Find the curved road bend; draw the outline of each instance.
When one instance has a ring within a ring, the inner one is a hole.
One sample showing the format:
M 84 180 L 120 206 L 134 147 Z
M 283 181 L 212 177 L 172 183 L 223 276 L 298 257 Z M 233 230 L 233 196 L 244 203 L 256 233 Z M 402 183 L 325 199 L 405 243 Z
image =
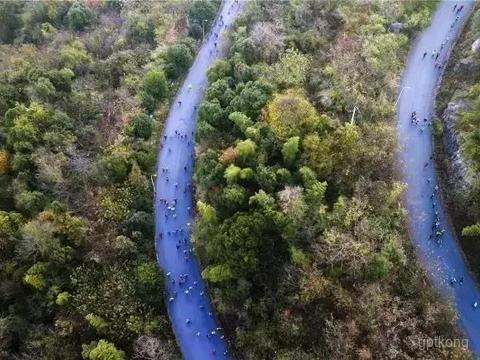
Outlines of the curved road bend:
M 469 348 L 476 356 L 480 355 L 480 290 L 467 264 L 447 217 L 438 194 L 437 178 L 432 160 L 432 141 L 430 121 L 433 112 L 436 90 L 443 68 L 439 69 L 437 64 L 445 64 L 449 56 L 449 52 L 474 6 L 474 2 L 460 1 L 456 2 L 442 1 L 434 14 L 431 24 L 421 35 L 411 51 L 402 80 L 402 87 L 397 109 L 398 119 L 397 129 L 400 146 L 400 160 L 403 178 L 408 185 L 405 196 L 406 204 L 409 213 L 411 237 L 429 274 L 443 295 L 451 296 L 459 316 L 459 322 L 469 341 Z M 412 123 L 411 115 L 414 110 L 417 114 L 418 124 Z M 479 308 L 474 308 L 473 303 L 479 301 Z M 439 51 L 438 59 L 435 52 L 432 57 L 432 51 Z M 460 6 L 464 7 L 457 13 Z M 453 9 L 456 3 L 458 8 Z M 427 55 L 423 58 L 425 50 Z
M 156 224 L 155 237 L 157 260 L 167 276 L 167 302 L 169 314 L 178 343 L 184 359 L 189 360 L 220 359 L 230 359 L 226 341 L 223 336 L 204 282 L 201 276 L 201 269 L 190 244 L 190 231 L 189 226 L 192 219 L 192 179 L 194 160 L 194 134 L 196 126 L 196 109 L 202 100 L 207 83 L 206 73 L 209 65 L 222 56 L 222 50 L 226 42 L 225 29 L 232 24 L 241 9 L 243 1 L 225 0 L 215 23 L 202 46 L 171 108 L 166 122 L 158 159 L 155 201 Z

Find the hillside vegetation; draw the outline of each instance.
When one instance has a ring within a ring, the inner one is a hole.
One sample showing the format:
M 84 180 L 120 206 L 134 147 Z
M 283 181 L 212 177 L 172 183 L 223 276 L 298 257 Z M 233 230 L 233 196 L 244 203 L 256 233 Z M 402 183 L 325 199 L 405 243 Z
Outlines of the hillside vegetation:
M 416 261 L 407 236 L 405 211 L 399 201 L 405 185 L 398 183 L 393 166 L 396 147 L 394 106 L 399 78 L 410 43 L 417 31 L 427 25 L 435 3 L 419 1 L 391 2 L 324 1 L 278 2 L 249 1 L 246 14 L 237 21 L 228 58 L 213 65 L 207 74 L 211 83 L 199 111 L 198 128 L 198 157 L 195 174 L 198 213 L 194 235 L 195 247 L 205 267 L 203 273 L 210 283 L 216 307 L 239 359 L 352 359 L 469 358 L 468 351 L 460 348 L 424 349 L 422 339 L 438 336 L 456 338 L 455 314 L 447 304 L 441 302 Z
M 174 342 L 163 299 L 163 279 L 156 264 L 153 234 L 153 194 L 150 177 L 155 171 L 158 139 L 170 101 L 195 55 L 202 33 L 201 24 L 214 18 L 219 5 L 217 1 L 172 1 L 160 2 L 86 1 L 0 1 L 0 163 L 0 358 L 5 359 L 170 359 L 179 357 Z
M 480 275 L 480 260 L 477 255 L 480 250 L 480 118 L 480 55 L 478 46 L 480 35 L 480 12 L 477 7 L 454 50 L 441 85 L 437 101 L 437 131 L 436 135 L 437 161 L 443 175 L 445 194 L 460 242 L 474 272 Z M 455 166 L 460 158 L 462 167 Z

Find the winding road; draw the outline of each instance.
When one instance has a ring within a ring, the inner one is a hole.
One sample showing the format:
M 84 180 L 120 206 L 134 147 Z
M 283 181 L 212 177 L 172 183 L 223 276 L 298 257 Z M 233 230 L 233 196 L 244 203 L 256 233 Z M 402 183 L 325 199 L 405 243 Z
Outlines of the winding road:
M 442 1 L 434 14 L 431 24 L 421 35 L 411 51 L 403 77 L 397 111 L 398 117 L 398 137 L 400 145 L 400 163 L 404 181 L 408 184 L 405 196 L 406 205 L 409 213 L 411 237 L 429 274 L 443 295 L 451 297 L 459 316 L 459 323 L 468 339 L 468 347 L 475 355 L 480 356 L 480 291 L 474 277 L 470 271 L 441 201 L 439 194 L 435 169 L 432 160 L 432 141 L 430 121 L 434 110 L 434 102 L 437 86 L 441 77 L 444 65 L 448 59 L 452 48 L 474 6 L 474 2 L 460 1 L 456 2 Z M 412 123 L 412 114 L 415 110 L 419 124 Z M 475 302 L 479 302 L 479 308 L 474 307 Z
M 209 66 L 223 55 L 226 42 L 225 30 L 233 23 L 244 2 L 232 0 L 227 0 L 222 3 L 220 12 L 207 37 L 202 45 L 181 89 L 178 93 L 166 121 L 158 158 L 155 203 L 155 238 L 157 261 L 167 276 L 166 290 L 168 311 L 178 343 L 184 359 L 188 360 L 221 359 L 230 359 L 227 343 L 215 315 L 211 301 L 207 292 L 205 283 L 201 276 L 201 269 L 190 242 L 190 224 L 193 217 L 192 208 L 192 178 L 194 162 L 194 136 L 196 125 L 196 110 L 202 99 L 208 82 L 206 74 Z

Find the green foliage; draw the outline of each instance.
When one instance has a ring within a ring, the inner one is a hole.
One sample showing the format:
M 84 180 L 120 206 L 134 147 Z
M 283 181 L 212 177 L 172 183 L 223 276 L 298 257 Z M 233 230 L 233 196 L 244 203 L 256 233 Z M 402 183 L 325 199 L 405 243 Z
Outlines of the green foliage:
M 63 47 L 60 51 L 60 62 L 61 66 L 70 69 L 77 69 L 90 63 L 91 59 L 84 46 L 82 42 L 76 40 L 71 43 Z
M 85 320 L 89 323 L 90 326 L 94 328 L 97 332 L 102 333 L 108 326 L 108 325 L 103 318 L 92 313 L 90 313 L 85 316 Z
M 258 192 L 253 195 L 249 198 L 249 205 L 252 206 L 256 206 L 260 208 L 261 209 L 265 209 L 265 210 L 273 208 L 275 204 L 275 200 L 272 196 L 268 194 L 263 190 L 259 190 Z
M 265 120 L 279 138 L 287 138 L 295 136 L 303 135 L 309 132 L 316 131 L 324 131 L 330 122 L 326 116 L 319 116 L 312 104 L 303 96 L 292 91 L 289 91 L 285 94 L 276 94 L 271 102 L 267 106 L 265 114 Z
M 18 31 L 22 24 L 20 13 L 23 3 L 5 0 L 0 2 L 0 43 L 12 43 L 16 35 L 17 30 Z
M 6 117 L 13 123 L 7 133 L 7 143 L 14 153 L 32 153 L 35 147 L 41 145 L 53 150 L 58 151 L 64 149 L 70 145 L 75 139 L 71 132 L 72 124 L 71 120 L 63 113 L 59 111 L 49 111 L 43 105 L 33 102 L 28 108 L 20 104 L 7 112 Z
M 204 26 L 205 33 L 207 33 L 212 24 L 214 18 L 216 14 L 216 6 L 213 0 L 199 0 L 193 2 L 189 10 L 188 16 L 191 27 L 191 32 L 194 37 L 198 39 L 202 37 L 202 26 Z M 194 27 L 200 30 L 193 31 Z
M 133 118 L 127 131 L 129 135 L 134 137 L 141 138 L 146 140 L 150 138 L 153 130 L 154 124 L 148 115 L 144 114 L 139 114 Z
M 44 194 L 38 191 L 25 191 L 20 193 L 16 197 L 16 205 L 18 209 L 27 214 L 31 216 L 41 211 L 45 205 L 46 201 Z
M 228 77 L 232 75 L 232 67 L 229 61 L 225 60 L 217 60 L 214 64 L 210 66 L 207 72 L 207 76 L 209 83 L 213 83 L 218 80 Z
M 58 294 L 56 299 L 55 302 L 58 306 L 63 306 L 69 303 L 69 302 L 71 298 L 71 294 L 65 291 Z
M 228 183 L 232 183 L 236 182 L 239 178 L 241 173 L 241 168 L 232 164 L 227 168 L 225 170 L 224 177 Z
M 290 252 L 293 263 L 304 268 L 307 268 L 310 263 L 308 256 L 300 249 L 297 248 L 293 246 L 290 247 Z
M 152 286 L 160 282 L 161 284 L 158 266 L 155 262 L 149 262 L 147 263 L 143 263 L 138 266 L 136 270 L 138 280 L 142 284 Z
M 84 317 L 91 313 L 103 320 L 108 326 L 102 326 L 101 334 L 119 343 L 130 340 L 146 331 L 155 334 L 166 329 L 167 325 L 162 317 L 155 313 L 155 309 L 163 309 L 163 299 L 157 295 L 164 290 L 156 266 L 153 262 L 131 266 L 117 264 L 104 266 L 100 266 L 92 264 L 83 265 L 75 270 L 71 277 L 74 288 L 72 292 L 72 304 Z M 134 322 L 136 326 L 130 326 Z M 95 292 L 90 291 L 95 288 Z
M 129 170 L 129 162 L 124 153 L 112 153 L 101 158 L 97 161 L 96 166 L 96 177 L 99 182 L 103 184 L 118 183 L 124 181 L 127 177 Z
M 311 59 L 296 49 L 290 48 L 282 55 L 277 63 L 273 67 L 272 72 L 272 78 L 282 89 L 291 88 L 300 88 L 305 84 L 306 78 L 310 67 Z
M 223 265 L 210 266 L 206 267 L 203 271 L 202 273 L 202 277 L 212 282 L 221 282 L 229 280 L 233 278 L 233 276 L 229 266 L 225 264 L 221 264 Z
M 15 235 L 19 229 L 23 221 L 23 217 L 18 213 L 14 212 L 10 212 L 0 211 L 0 238 L 6 238 L 11 237 Z
M 217 153 L 210 149 L 204 153 L 199 156 L 196 163 L 195 172 L 195 179 L 197 183 L 206 188 L 208 188 L 217 185 L 221 182 L 223 178 L 224 170 L 223 166 L 219 162 Z
M 163 345 L 171 342 L 173 335 L 168 324 L 163 298 L 163 279 L 157 268 L 153 243 L 153 195 L 149 177 L 155 171 L 157 146 L 151 138 L 154 127 L 160 133 L 166 110 L 162 103 L 169 101 L 179 83 L 167 80 L 163 69 L 164 62 L 154 54 L 155 49 L 167 49 L 172 40 L 192 57 L 197 48 L 195 41 L 185 36 L 188 31 L 186 17 L 191 3 L 126 3 L 83 1 L 0 2 L 0 38 L 2 59 L 0 66 L 0 267 L 0 326 L 1 358 L 77 359 L 82 351 L 82 344 L 94 343 L 83 355 L 90 359 L 137 358 L 139 349 L 133 343 L 141 336 L 148 336 Z M 218 177 L 223 184 L 223 165 L 219 164 Z
M 245 161 L 252 157 L 255 153 L 257 146 L 252 140 L 248 139 L 247 140 L 241 141 L 237 143 L 236 147 L 236 151 L 237 151 L 240 158 L 244 161 Z
M 215 275 L 220 277 L 231 272 L 231 276 L 227 278 L 241 278 L 248 274 L 254 273 L 262 264 L 262 258 L 266 256 L 268 252 L 274 249 L 272 234 L 274 230 L 272 227 L 271 220 L 260 213 L 254 212 L 252 213 L 238 213 L 223 223 L 216 234 L 207 245 L 207 252 L 212 262 L 221 268 L 214 269 Z M 220 270 L 223 275 L 219 275 Z M 217 281 L 221 281 L 217 276 Z
M 244 84 L 238 85 L 236 89 L 237 94 L 230 104 L 233 111 L 242 112 L 251 119 L 255 120 L 259 117 L 261 110 L 267 102 L 272 91 L 271 85 L 259 80 L 257 81 L 250 81 Z
M 44 273 L 46 272 L 46 264 L 42 263 L 36 263 L 28 269 L 23 278 L 24 283 L 27 284 L 31 286 L 37 290 L 42 290 L 46 285 L 44 277 Z
M 82 358 L 88 360 L 125 360 L 126 358 L 125 353 L 122 351 L 117 349 L 114 344 L 102 339 L 98 341 L 99 342 L 94 341 L 87 345 L 82 345 Z
M 467 226 L 462 229 L 462 236 L 480 236 L 480 224 L 472 224 L 474 225 Z
M 67 16 L 68 24 L 70 28 L 76 31 L 83 31 L 86 27 L 90 25 L 93 19 L 93 15 L 89 8 L 85 4 L 85 3 L 81 1 L 77 1 L 72 5 L 68 11 Z
M 229 120 L 230 120 L 235 123 L 236 126 L 244 133 L 246 133 L 248 128 L 252 127 L 253 123 L 252 120 L 245 115 L 240 112 L 234 112 L 229 115 Z
M 158 104 L 160 102 L 164 100 L 167 95 L 168 91 L 167 81 L 164 73 L 160 70 L 151 70 L 145 74 L 143 81 L 143 103 L 148 111 L 153 112 Z
M 193 61 L 193 55 L 191 49 L 187 45 L 183 44 L 176 44 L 168 47 L 164 55 L 165 65 L 165 71 L 166 75 L 170 78 L 175 79 L 185 74 L 188 69 Z
M 207 204 L 200 201 L 197 203 L 197 207 L 200 215 L 202 219 L 203 220 L 209 223 L 216 223 L 217 219 L 216 210 L 212 206 Z
M 299 150 L 300 137 L 296 136 L 297 137 L 292 137 L 285 142 L 282 148 L 282 153 L 285 164 L 289 165 L 289 166 L 293 165 L 295 161 L 298 154 Z

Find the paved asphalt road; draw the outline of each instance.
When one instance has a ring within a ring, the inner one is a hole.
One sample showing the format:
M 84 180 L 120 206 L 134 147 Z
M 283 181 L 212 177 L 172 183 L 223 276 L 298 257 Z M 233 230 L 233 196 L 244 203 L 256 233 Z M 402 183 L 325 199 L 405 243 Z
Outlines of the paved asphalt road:
M 410 218 L 410 227 L 411 237 L 429 274 L 443 295 L 451 296 L 459 315 L 459 322 L 468 339 L 469 348 L 478 356 L 480 352 L 480 291 L 474 277 L 470 272 L 462 251 L 455 237 L 453 229 L 450 225 L 437 190 L 437 178 L 432 160 L 432 146 L 431 127 L 428 123 L 432 116 L 437 84 L 443 70 L 436 67 L 436 63 L 444 64 L 448 60 L 449 52 L 471 11 L 474 2 L 459 2 L 444 1 L 439 4 L 431 24 L 419 38 L 411 52 L 402 80 L 402 90 L 398 106 L 398 136 L 401 148 L 400 156 L 403 178 L 408 185 L 405 198 Z M 419 124 L 412 124 L 411 115 L 415 110 Z M 439 58 L 435 61 L 436 53 L 432 58 L 432 51 L 439 51 Z M 473 307 L 475 302 L 479 302 L 478 308 Z M 460 12 L 456 12 L 460 6 L 464 6 Z M 456 3 L 458 8 L 453 9 Z M 425 50 L 427 55 L 423 58 Z
M 206 73 L 209 66 L 217 59 L 221 57 L 226 40 L 224 35 L 226 27 L 231 25 L 242 6 L 242 1 L 226 0 L 208 38 L 202 46 L 173 104 L 166 122 L 158 161 L 155 202 L 156 218 L 156 251 L 159 264 L 168 277 L 167 290 L 168 311 L 178 343 L 184 359 L 188 360 L 219 359 L 227 359 L 231 358 L 227 350 L 227 345 L 214 313 L 213 307 L 201 276 L 201 269 L 195 255 L 191 250 L 189 225 L 192 220 L 192 176 L 194 161 L 194 134 L 196 126 L 196 109 L 202 100 L 207 83 Z

